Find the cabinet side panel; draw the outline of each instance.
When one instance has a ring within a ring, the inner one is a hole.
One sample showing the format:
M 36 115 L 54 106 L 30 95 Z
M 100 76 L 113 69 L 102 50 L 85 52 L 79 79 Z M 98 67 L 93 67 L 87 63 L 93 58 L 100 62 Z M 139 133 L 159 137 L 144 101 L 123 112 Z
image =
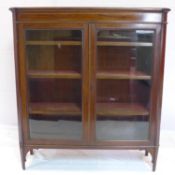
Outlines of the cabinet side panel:
M 18 124 L 19 134 L 19 138 L 20 146 L 23 146 L 24 143 L 23 138 L 22 120 L 21 103 L 21 97 L 20 86 L 19 67 L 19 41 L 18 37 L 19 39 L 18 25 L 16 23 L 16 14 L 14 10 L 13 12 L 13 29 L 14 35 L 13 33 L 14 39 L 14 52 L 15 66 L 15 70 L 16 86 L 17 103 L 18 113 Z
M 16 23 L 16 11 L 13 11 L 12 16 L 13 14 L 13 27 L 14 45 L 14 53 L 15 65 L 15 69 L 16 87 L 16 96 L 17 100 L 18 124 L 18 128 L 19 142 L 20 150 L 21 160 L 22 168 L 25 169 L 25 162 L 26 158 L 25 158 L 27 151 L 25 148 L 24 141 L 24 127 L 23 123 L 22 106 L 22 97 L 20 83 L 20 75 L 19 66 L 20 68 L 19 55 L 20 50 L 19 47 L 19 27 Z
M 161 118 L 162 101 L 163 89 L 164 73 L 165 54 L 166 44 L 166 36 L 167 20 L 167 12 L 164 12 L 162 15 L 162 20 L 163 22 L 161 27 L 160 42 L 160 50 L 159 55 L 160 59 L 159 66 L 159 89 L 158 93 L 157 110 L 158 119 L 157 124 L 157 132 L 156 130 L 157 136 L 155 142 L 156 145 L 160 144 L 159 143 L 160 130 Z

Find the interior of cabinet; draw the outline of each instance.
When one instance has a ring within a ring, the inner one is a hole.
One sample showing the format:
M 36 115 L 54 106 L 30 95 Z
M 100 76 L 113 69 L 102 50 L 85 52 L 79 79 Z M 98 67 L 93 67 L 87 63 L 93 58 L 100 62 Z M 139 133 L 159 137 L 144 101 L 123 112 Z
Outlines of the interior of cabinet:
M 58 102 L 62 105 L 68 103 L 81 104 L 81 83 L 82 85 L 81 76 L 82 53 L 81 38 L 81 31 L 77 30 L 37 30 L 26 30 L 26 44 L 27 66 L 27 71 L 29 87 L 29 100 L 31 104 L 38 103 L 53 103 L 57 103 L 57 107 L 59 108 Z
M 29 97 L 30 137 L 34 139 L 81 139 L 82 135 L 82 74 L 81 76 L 82 68 L 82 34 L 80 30 L 26 30 L 26 45 L 27 65 L 28 87 Z M 59 128 L 55 127 L 59 124 Z
M 153 39 L 153 31 L 135 30 L 99 30 L 97 33 L 97 49 L 96 72 L 96 137 L 100 140 L 142 140 L 148 139 L 149 132 L 149 124 L 150 98 L 152 74 Z
M 105 123 L 111 121 L 123 124 L 128 123 L 128 124 L 142 121 L 141 125 L 144 125 L 147 131 L 149 118 L 149 103 L 151 80 L 152 79 L 151 66 L 152 48 L 153 44 L 150 30 L 146 36 L 143 31 L 133 31 L 135 30 L 115 31 L 106 30 L 98 32 L 97 37 L 97 57 L 96 80 L 97 88 L 96 97 L 97 101 L 96 108 L 96 130 L 102 130 L 98 127 L 100 122 L 105 129 Z M 31 116 L 31 124 L 35 121 L 49 122 L 61 120 L 68 121 L 81 121 L 82 109 L 82 69 L 82 50 L 81 31 L 51 30 L 31 30 L 26 32 L 26 42 L 27 62 L 28 72 L 27 72 L 29 87 L 29 112 Z M 142 134 L 142 136 L 135 139 L 139 139 L 144 135 L 144 139 L 146 138 L 146 134 Z M 139 32 L 144 33 L 144 35 L 140 34 L 136 34 Z M 128 139 L 129 137 L 124 137 L 124 139 Z M 131 140 L 134 139 L 134 134 L 132 139 L 130 136 Z

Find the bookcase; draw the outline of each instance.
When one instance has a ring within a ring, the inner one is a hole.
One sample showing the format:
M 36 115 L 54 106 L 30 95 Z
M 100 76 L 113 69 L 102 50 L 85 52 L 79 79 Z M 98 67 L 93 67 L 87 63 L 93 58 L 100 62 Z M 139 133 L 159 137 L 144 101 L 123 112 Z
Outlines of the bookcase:
M 164 66 L 165 46 L 167 15 L 168 9 L 164 8 L 160 9 L 152 8 L 98 8 L 10 8 L 13 13 L 14 35 L 16 78 L 18 110 L 18 114 L 20 146 L 22 162 L 22 167 L 25 168 L 25 163 L 26 155 L 29 151 L 33 155 L 33 149 L 48 148 L 62 148 L 67 149 L 71 148 L 88 149 L 134 149 L 145 150 L 145 155 L 152 154 L 153 171 L 155 170 L 159 144 L 159 137 Z

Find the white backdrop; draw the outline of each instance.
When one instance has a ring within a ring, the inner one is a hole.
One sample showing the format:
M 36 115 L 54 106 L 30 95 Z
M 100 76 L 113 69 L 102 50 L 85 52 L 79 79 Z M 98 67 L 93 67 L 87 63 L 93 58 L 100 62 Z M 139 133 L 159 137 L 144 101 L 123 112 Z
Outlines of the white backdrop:
M 174 45 L 175 37 L 175 0 L 143 0 L 141 1 L 135 0 L 85 0 L 87 1 L 79 0 L 32 0 L 6 0 L 0 3 L 0 124 L 7 125 L 17 125 L 17 114 L 16 99 L 15 78 L 14 59 L 13 52 L 14 54 L 13 45 L 12 17 L 9 7 L 36 6 L 49 6 L 54 7 L 67 6 L 71 7 L 75 6 L 92 7 L 166 7 L 171 8 L 171 12 L 169 13 L 168 22 L 169 20 L 167 35 L 166 60 L 165 65 L 164 88 L 163 98 L 162 115 L 161 129 L 168 130 L 175 130 L 175 107 L 174 103 L 175 97 L 175 43 Z

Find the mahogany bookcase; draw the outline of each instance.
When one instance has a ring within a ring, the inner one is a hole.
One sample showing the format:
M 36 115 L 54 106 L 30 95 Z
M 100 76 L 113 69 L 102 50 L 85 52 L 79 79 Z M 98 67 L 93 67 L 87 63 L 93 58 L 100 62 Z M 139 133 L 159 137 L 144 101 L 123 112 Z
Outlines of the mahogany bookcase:
M 162 8 L 48 8 L 10 8 L 13 13 L 15 57 L 18 112 L 20 146 L 22 162 L 22 167 L 25 168 L 25 157 L 28 152 L 33 153 L 33 149 L 45 148 L 86 149 L 134 149 L 145 150 L 146 156 L 149 152 L 152 156 L 153 170 L 155 170 L 159 144 L 159 137 L 162 97 L 163 75 L 164 66 L 167 13 L 170 9 Z

